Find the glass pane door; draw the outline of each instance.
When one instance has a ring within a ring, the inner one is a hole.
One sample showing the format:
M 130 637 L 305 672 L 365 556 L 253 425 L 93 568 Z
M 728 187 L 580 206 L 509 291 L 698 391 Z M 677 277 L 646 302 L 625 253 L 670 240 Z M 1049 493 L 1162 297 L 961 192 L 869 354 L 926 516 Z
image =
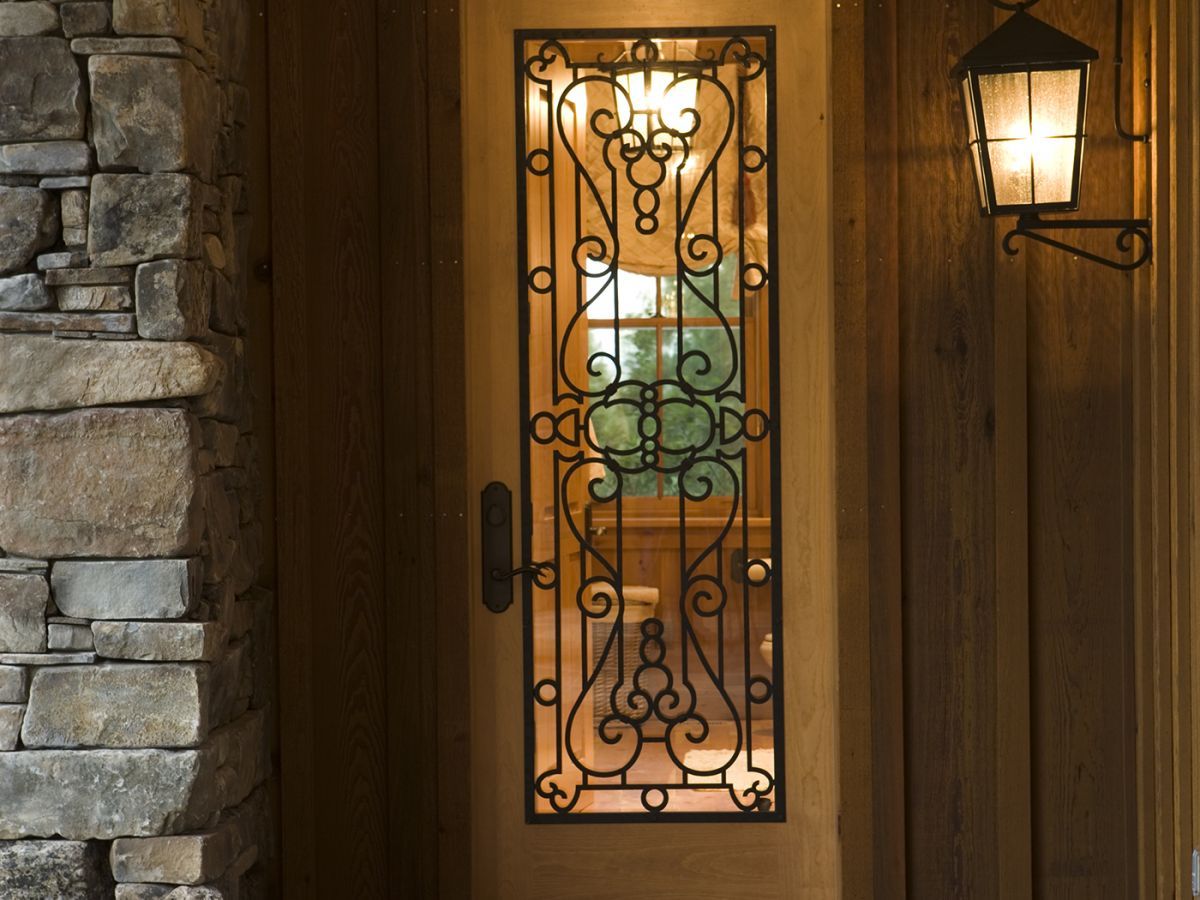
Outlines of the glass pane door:
M 773 35 L 769 30 L 697 29 L 671 32 L 517 32 L 517 52 L 523 423 L 523 558 L 541 565 L 525 593 L 527 812 L 532 821 L 655 819 L 783 819 L 782 681 L 778 407 L 773 152 Z

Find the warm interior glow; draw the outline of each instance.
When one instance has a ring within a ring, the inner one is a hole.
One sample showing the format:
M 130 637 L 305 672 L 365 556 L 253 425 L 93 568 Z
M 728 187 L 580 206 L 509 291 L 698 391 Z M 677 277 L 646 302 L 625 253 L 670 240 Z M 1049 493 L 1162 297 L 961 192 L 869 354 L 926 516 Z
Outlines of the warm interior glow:
M 645 138 L 660 127 L 676 131 L 688 131 L 694 123 L 693 117 L 685 111 L 696 107 L 697 79 L 685 77 L 678 81 L 675 72 L 647 68 L 618 75 L 618 81 L 627 94 L 617 93 L 618 114 L 622 122 L 632 113 L 633 128 Z

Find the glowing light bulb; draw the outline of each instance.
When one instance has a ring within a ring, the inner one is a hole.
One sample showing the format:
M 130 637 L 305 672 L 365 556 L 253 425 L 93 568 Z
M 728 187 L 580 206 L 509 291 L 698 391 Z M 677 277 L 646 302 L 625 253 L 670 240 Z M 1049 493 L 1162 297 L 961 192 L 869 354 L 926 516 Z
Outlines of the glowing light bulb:
M 643 138 L 649 138 L 652 133 L 660 129 L 678 132 L 690 131 L 695 124 L 693 115 L 687 111 L 696 107 L 697 79 L 685 76 L 681 78 L 671 71 L 646 68 L 621 74 L 616 77 L 624 92 L 616 91 L 618 114 L 622 121 L 631 119 L 633 127 Z

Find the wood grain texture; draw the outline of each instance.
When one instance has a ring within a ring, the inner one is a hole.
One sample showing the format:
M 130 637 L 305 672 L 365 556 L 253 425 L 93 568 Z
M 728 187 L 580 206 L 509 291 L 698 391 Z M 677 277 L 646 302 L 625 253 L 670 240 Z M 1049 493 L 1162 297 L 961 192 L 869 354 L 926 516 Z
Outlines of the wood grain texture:
M 1134 413 L 1146 408 L 1130 396 L 1131 277 L 1045 248 L 1022 248 L 1027 258 L 1029 398 L 1030 562 L 1033 747 L 1034 891 L 1037 897 L 1122 898 L 1137 895 L 1134 669 L 1131 518 L 1134 474 L 1127 449 L 1136 431 Z M 1083 174 L 1085 193 L 1080 216 L 1132 216 L 1133 163 L 1128 145 L 1112 136 L 1113 68 L 1099 64 L 1092 73 L 1089 102 L 1088 145 Z M 1047 8 L 1044 19 L 1093 46 L 1113 47 L 1112 9 L 1104 4 Z M 1086 244 L 1089 236 L 1069 235 Z
M 828 107 L 828 12 L 824 7 L 773 2 L 621 3 L 610 0 L 568 7 L 550 0 L 471 1 L 465 10 L 464 77 L 466 245 L 471 472 L 468 488 L 473 492 L 493 477 L 518 485 L 517 373 L 511 363 L 518 343 L 511 290 L 515 284 L 514 93 L 511 71 L 512 29 L 522 27 L 759 23 L 778 23 L 779 174 L 781 343 L 786 364 L 782 400 L 784 533 L 781 560 L 786 575 L 785 611 L 788 822 L 780 825 L 528 826 L 523 823 L 520 773 L 523 756 L 520 620 L 486 613 L 472 590 L 471 657 L 472 666 L 473 896 L 487 898 L 713 897 L 835 898 L 841 895 L 837 827 L 836 746 L 837 712 L 833 382 L 833 305 Z
M 961 150 L 962 111 L 948 72 L 955 58 L 988 33 L 992 11 L 986 6 L 921 3 L 919 15 L 898 17 L 899 104 L 900 312 L 902 491 L 908 887 L 910 897 L 994 897 L 998 896 L 996 726 L 995 452 L 992 245 L 989 226 L 978 217 L 975 185 Z
M 900 510 L 900 490 L 897 199 L 895 10 L 889 6 L 840 4 L 833 9 L 833 80 L 838 101 L 833 110 L 834 164 L 835 337 L 838 481 L 839 658 L 841 818 L 843 891 L 846 898 L 903 897 L 905 889 L 905 842 Z
M 867 239 L 867 174 L 863 108 L 866 73 L 863 59 L 864 9 L 847 4 L 836 7 L 833 14 L 833 64 L 831 76 L 841 102 L 833 111 L 834 234 L 835 308 L 835 371 L 837 480 L 839 717 L 839 777 L 842 784 L 841 801 L 842 885 L 845 898 L 870 898 L 874 889 L 873 761 L 876 752 L 872 730 L 871 630 L 872 614 L 870 473 L 868 376 L 866 243 Z
M 263 558 L 256 582 L 274 591 L 276 587 L 275 546 L 275 486 L 273 300 L 270 279 L 263 277 L 260 265 L 270 266 L 272 221 L 271 216 L 270 133 L 267 56 L 266 0 L 252 0 L 246 20 L 248 29 L 246 85 L 249 92 L 248 162 L 244 187 L 250 223 L 249 247 L 242 268 L 247 288 L 246 308 L 247 322 L 245 345 L 251 397 L 259 499 L 257 514 L 262 525 Z M 280 754 L 277 704 L 268 710 L 268 740 L 273 772 L 268 782 L 268 803 L 276 839 L 280 828 Z M 282 875 L 278 839 L 261 842 L 259 864 L 263 871 L 267 896 L 280 896 Z M 272 649 L 258 648 L 260 660 L 274 660 Z
M 864 66 L 866 74 L 865 139 L 867 213 L 866 267 L 867 283 L 867 362 L 869 422 L 871 617 L 870 637 L 872 698 L 874 847 L 873 896 L 902 898 L 906 881 L 904 699 L 903 664 L 900 397 L 900 341 L 899 244 L 894 238 L 899 229 L 898 91 L 896 9 L 890 4 L 878 4 L 865 8 Z
M 277 484 L 281 490 L 277 511 L 277 537 L 280 699 L 280 734 L 287 751 L 281 754 L 281 852 L 285 896 L 315 897 L 316 853 L 314 712 L 310 700 L 313 687 L 311 613 L 313 598 L 307 574 L 301 570 L 301 561 L 312 559 L 308 525 L 311 514 L 307 489 L 310 479 L 308 380 L 306 317 L 280 314 L 285 302 L 275 302 L 274 387 Z M 270 96 L 271 194 L 273 264 L 273 298 L 285 298 L 292 311 L 305 295 L 305 261 L 308 255 L 302 226 L 305 202 L 305 147 L 301 134 L 301 117 L 305 99 L 300 80 L 302 48 L 299 8 L 293 4 L 271 4 L 268 40 Z
M 335 6 L 278 4 L 271 36 L 273 119 L 273 241 L 276 251 L 275 307 L 280 537 L 279 546 L 284 798 L 284 892 L 287 897 L 388 896 L 387 835 L 386 633 L 384 608 L 383 489 L 381 405 L 377 92 L 374 3 L 352 2 Z
M 380 193 L 384 202 L 379 221 L 385 486 L 387 676 L 388 798 L 391 815 L 388 842 L 390 885 L 414 896 L 438 895 L 438 788 L 441 766 L 430 746 L 436 746 L 438 705 L 436 701 L 437 606 L 433 589 L 436 557 L 434 467 L 433 329 L 430 297 L 432 244 L 429 219 L 428 60 L 427 18 L 421 3 L 378 3 L 379 155 L 390 163 L 380 166 Z

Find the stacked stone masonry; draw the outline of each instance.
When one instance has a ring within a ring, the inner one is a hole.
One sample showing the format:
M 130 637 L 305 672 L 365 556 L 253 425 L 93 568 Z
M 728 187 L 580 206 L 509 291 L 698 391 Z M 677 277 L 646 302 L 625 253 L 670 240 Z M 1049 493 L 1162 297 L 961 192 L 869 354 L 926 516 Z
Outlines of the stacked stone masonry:
M 250 403 L 243 354 L 248 223 L 243 150 L 247 103 L 243 74 L 246 7 L 238 0 L 0 0 L 0 899 L 259 897 L 271 848 L 267 791 L 273 667 L 272 597 L 255 584 L 262 544 Z

